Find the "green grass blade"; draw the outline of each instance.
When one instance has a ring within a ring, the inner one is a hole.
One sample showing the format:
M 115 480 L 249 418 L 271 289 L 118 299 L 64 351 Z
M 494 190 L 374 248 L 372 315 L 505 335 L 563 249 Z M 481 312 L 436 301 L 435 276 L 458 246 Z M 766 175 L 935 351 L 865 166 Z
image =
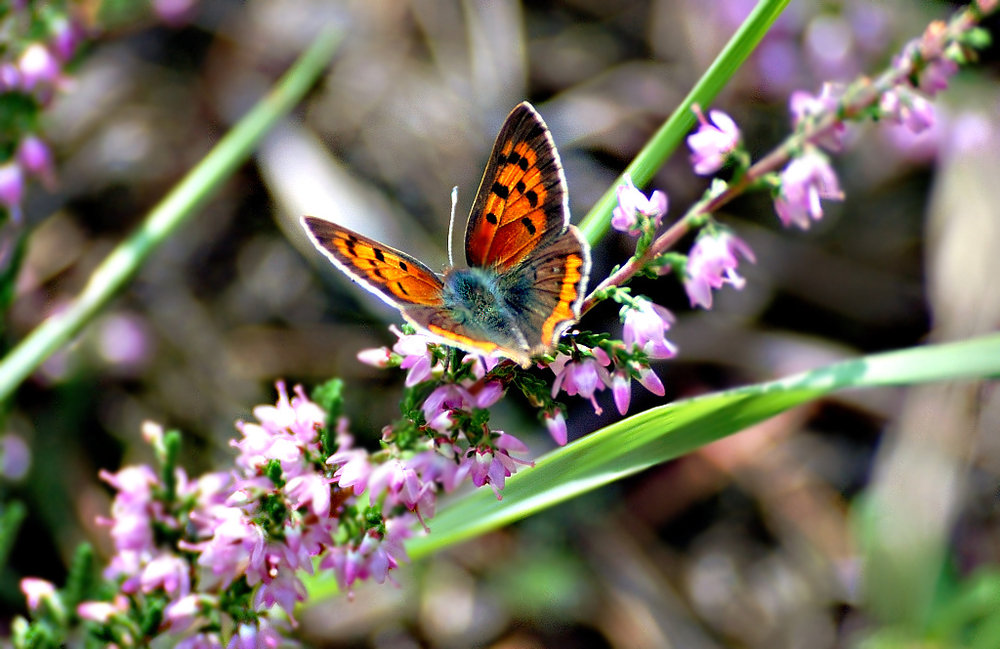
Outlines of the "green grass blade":
M 121 287 L 130 280 L 153 251 L 210 196 L 217 187 L 248 159 L 256 145 L 277 121 L 299 102 L 323 71 L 339 43 L 340 34 L 324 30 L 278 83 L 214 148 L 149 214 L 141 226 L 115 249 L 94 272 L 83 291 L 66 310 L 40 324 L 0 362 L 0 403 L 9 398 L 20 384 L 44 361 L 81 331 L 103 308 Z
M 623 180 L 624 173 L 629 174 L 637 186 L 644 187 L 674 151 L 696 122 L 690 107 L 695 104 L 705 107 L 710 106 L 714 99 L 751 53 L 790 0 L 761 0 L 708 69 L 676 109 L 626 169 L 622 176 L 605 192 L 579 224 L 584 235 L 593 246 L 608 232 L 612 210 L 616 204 L 616 190 Z
M 430 521 L 431 535 L 412 539 L 407 548 L 414 559 L 513 522 L 598 487 L 679 456 L 801 404 L 838 389 L 911 384 L 958 379 L 981 379 L 1000 375 L 1000 334 L 962 342 L 934 345 L 881 354 L 843 362 L 776 381 L 763 383 L 661 406 L 617 422 L 539 459 L 534 468 L 523 470 L 508 480 L 503 501 L 497 501 L 492 491 L 482 488 L 447 505 Z

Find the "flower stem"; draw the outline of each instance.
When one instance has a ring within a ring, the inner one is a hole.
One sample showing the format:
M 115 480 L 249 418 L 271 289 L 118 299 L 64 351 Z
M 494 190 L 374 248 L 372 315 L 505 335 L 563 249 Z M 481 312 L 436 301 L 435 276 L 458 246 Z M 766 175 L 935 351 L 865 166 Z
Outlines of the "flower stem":
M 282 116 L 298 103 L 326 67 L 340 40 L 340 34 L 329 30 L 321 33 L 277 84 L 215 147 L 148 215 L 140 227 L 111 252 L 93 273 L 83 291 L 64 311 L 50 317 L 37 327 L 0 362 L 0 403 L 10 397 L 16 389 L 39 365 L 81 331 L 134 275 L 155 249 L 206 200 L 219 185 L 247 160 L 258 142 Z

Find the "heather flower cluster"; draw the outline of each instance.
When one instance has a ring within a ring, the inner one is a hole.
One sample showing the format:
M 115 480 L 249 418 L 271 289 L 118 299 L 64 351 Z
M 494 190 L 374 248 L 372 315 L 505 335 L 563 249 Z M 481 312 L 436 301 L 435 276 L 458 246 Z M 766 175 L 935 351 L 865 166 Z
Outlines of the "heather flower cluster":
M 511 456 L 528 450 L 516 437 L 488 428 L 486 410 L 503 394 L 499 382 L 482 380 L 486 366 L 478 359 L 461 367 L 462 380 L 438 385 L 412 414 L 416 418 L 384 429 L 385 450 L 373 454 L 355 445 L 346 418 L 330 416 L 340 410 L 339 381 L 328 384 L 323 408 L 296 386 L 291 396 L 279 382 L 277 403 L 254 408 L 255 420 L 236 423 L 241 436 L 231 442 L 238 453 L 232 471 L 208 474 L 194 481 L 167 460 L 161 474 L 143 464 L 100 475 L 116 492 L 110 517 L 99 521 L 109 529 L 116 551 L 103 575 L 118 584 L 118 594 L 109 601 L 82 601 L 74 612 L 120 646 L 138 645 L 137 624 L 173 637 L 177 647 L 274 647 L 287 629 L 267 611 L 278 605 L 293 626 L 295 606 L 307 597 L 301 575 L 328 570 L 346 592 L 359 580 L 386 581 L 407 556 L 402 543 L 413 534 L 415 525 L 433 517 L 437 494 L 453 490 L 468 477 L 475 486 L 489 485 L 500 498 L 506 478 L 527 462 Z M 32 610 L 56 596 L 52 584 L 29 578 L 21 584 Z M 143 433 L 156 449 L 164 449 L 179 438 L 149 423 Z M 413 348 L 418 341 L 414 335 L 399 332 L 401 349 Z

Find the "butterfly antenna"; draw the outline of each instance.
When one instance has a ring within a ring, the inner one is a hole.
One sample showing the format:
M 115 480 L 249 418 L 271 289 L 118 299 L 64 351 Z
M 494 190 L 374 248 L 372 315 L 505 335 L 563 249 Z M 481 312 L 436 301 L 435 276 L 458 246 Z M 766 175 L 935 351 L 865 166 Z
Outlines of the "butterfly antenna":
M 453 251 L 453 234 L 457 201 L 458 193 L 458 186 L 454 186 L 451 193 L 451 216 L 449 225 L 448 240 L 448 247 L 449 265 L 454 268 Z

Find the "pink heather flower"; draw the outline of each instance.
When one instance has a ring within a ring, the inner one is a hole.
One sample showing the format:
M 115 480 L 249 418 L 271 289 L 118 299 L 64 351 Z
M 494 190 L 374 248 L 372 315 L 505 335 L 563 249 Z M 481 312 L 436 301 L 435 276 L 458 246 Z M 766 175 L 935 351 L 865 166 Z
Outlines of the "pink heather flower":
M 332 548 L 321 562 L 321 568 L 332 570 L 341 590 L 349 590 L 356 580 L 372 579 L 379 583 L 384 583 L 390 571 L 407 559 L 403 545 L 403 541 L 411 536 L 412 516 L 393 517 L 385 521 L 385 535 L 381 537 L 375 530 L 369 530 L 357 547 L 341 545 Z
M 844 90 L 842 84 L 828 82 L 823 84 L 819 95 L 814 96 L 805 91 L 796 91 L 791 94 L 789 102 L 789 109 L 793 116 L 793 121 L 796 128 L 800 128 L 805 121 L 817 119 L 825 114 L 835 114 L 838 109 L 840 100 Z M 815 142 L 831 151 L 840 151 L 843 147 L 846 130 L 846 125 L 842 122 L 837 122 L 830 132 L 819 139 Z
M 287 640 L 280 635 L 275 629 L 268 626 L 262 618 L 259 623 L 259 627 L 244 623 L 239 625 L 237 631 L 231 638 L 225 649 L 272 649 L 287 645 Z
M 26 597 L 29 609 L 33 610 L 37 610 L 43 601 L 48 599 L 54 596 L 56 591 L 52 583 L 42 579 L 41 578 L 23 578 L 20 583 L 20 588 L 22 592 Z
M 382 369 L 389 367 L 391 363 L 392 355 L 388 347 L 365 349 L 358 352 L 357 359 L 364 364 L 374 367 Z
M 517 459 L 510 456 L 509 452 L 523 453 L 528 451 L 528 447 L 515 437 L 499 431 L 495 431 L 501 435 L 494 442 L 495 448 L 478 447 L 472 457 L 473 461 L 470 469 L 470 473 L 473 483 L 477 487 L 481 487 L 485 484 L 490 484 L 498 500 L 502 499 L 502 491 L 505 486 L 505 479 L 516 472 L 518 464 L 533 465 L 532 462 Z
M 638 298 L 636 302 L 636 308 L 630 308 L 626 310 L 623 331 L 623 339 L 627 349 L 640 348 L 650 359 L 665 359 L 674 357 L 677 351 L 676 346 L 665 338 L 665 333 L 670 327 L 674 320 L 672 313 L 663 307 L 655 304 L 644 298 Z
M 369 454 L 363 449 L 354 449 L 347 446 L 342 446 L 339 450 L 328 458 L 327 463 L 333 466 L 338 466 L 334 474 L 334 478 L 339 486 L 344 489 L 353 488 L 355 494 L 360 495 L 367 487 L 372 470 Z
M 201 632 L 185 638 L 175 644 L 175 649 L 223 649 L 219 635 L 213 632 Z
M 942 57 L 931 61 L 919 75 L 919 89 L 932 96 L 939 91 L 947 89 L 950 78 L 956 74 L 959 68 L 958 64 L 954 61 L 950 59 Z
M 18 66 L 21 77 L 21 85 L 25 90 L 30 91 L 41 85 L 52 85 L 58 80 L 61 73 L 61 68 L 59 62 L 43 44 L 33 43 L 26 48 L 18 60 Z
M 84 601 L 78 605 L 76 611 L 78 616 L 82 619 L 104 624 L 114 615 L 123 611 L 113 603 L 100 601 Z
M 407 464 L 416 472 L 422 482 L 440 484 L 446 492 L 450 492 L 457 488 L 468 474 L 470 466 L 465 463 L 456 463 L 455 458 L 455 449 L 450 443 L 444 443 L 436 446 L 435 450 L 430 450 L 419 453 L 408 460 Z
M 823 214 L 820 199 L 842 200 L 843 196 L 838 180 L 826 157 L 816 149 L 810 149 L 801 156 L 792 160 L 781 173 L 781 186 L 779 194 L 775 201 L 775 208 L 780 219 L 785 227 L 795 225 L 803 229 L 808 229 L 811 220 L 819 220 Z
M 557 445 L 564 446 L 567 442 L 567 427 L 564 415 L 561 410 L 556 410 L 554 414 L 546 412 L 544 415 L 544 421 L 550 435 Z
M 570 396 L 578 395 L 591 401 L 596 414 L 601 414 L 602 410 L 595 398 L 595 392 L 603 389 L 610 379 L 606 366 L 610 364 L 610 360 L 605 352 L 598 347 L 589 350 L 592 355 L 574 361 L 571 357 L 563 354 L 558 355 L 550 367 L 556 375 L 552 390 L 553 399 L 561 388 Z
M 317 473 L 308 473 L 289 479 L 285 486 L 284 490 L 295 509 L 307 508 L 320 519 L 329 517 L 331 504 L 330 481 Z
M 631 394 L 631 378 L 626 371 L 619 369 L 613 374 L 611 387 L 614 400 L 617 409 L 621 415 L 625 415 L 629 409 Z
M 54 53 L 60 61 L 65 63 L 72 58 L 78 46 L 83 39 L 85 35 L 82 25 L 71 17 L 60 17 L 56 19 L 54 24 L 51 45 Z
M 755 257 L 753 252 L 745 242 L 727 231 L 723 231 L 711 234 L 704 233 L 697 239 L 688 256 L 684 286 L 692 305 L 710 309 L 712 305 L 712 289 L 718 289 L 728 283 L 738 290 L 743 288 L 746 280 L 735 272 L 741 257 L 755 264 Z
M 625 415 L 630 404 L 631 392 L 631 381 L 632 377 L 629 371 L 621 367 L 613 376 L 611 385 L 616 407 L 621 415 Z M 664 386 L 653 370 L 647 365 L 641 365 L 632 361 L 629 366 L 638 373 L 638 380 L 640 384 L 652 393 L 658 396 L 664 396 L 665 392 Z
M 692 152 L 690 159 L 696 174 L 703 175 L 710 175 L 722 168 L 730 154 L 739 146 L 741 137 L 740 130 L 732 118 L 722 111 L 716 110 L 710 110 L 708 120 L 696 104 L 693 108 L 700 124 L 697 131 L 687 137 L 686 141 Z
M 8 211 L 12 223 L 19 224 L 22 220 L 21 203 L 23 199 L 24 189 L 24 176 L 21 165 L 14 160 L 0 165 L 0 205 Z
M 654 371 L 648 366 L 643 366 L 639 368 L 639 375 L 637 379 L 642 386 L 652 393 L 658 396 L 665 396 L 665 390 L 661 381 Z
M 433 357 L 427 345 L 431 342 L 428 337 L 421 334 L 405 334 L 394 326 L 389 329 L 398 336 L 398 341 L 392 348 L 395 353 L 403 357 L 400 363 L 400 368 L 409 370 L 405 382 L 406 387 L 411 387 L 428 379 L 431 377 Z
M 17 153 L 17 157 L 24 170 L 40 179 L 45 187 L 51 191 L 56 183 L 54 166 L 51 153 L 46 143 L 36 135 L 28 135 L 20 142 Z
M 923 97 L 902 86 L 884 93 L 880 100 L 880 108 L 884 115 L 892 122 L 906 126 L 912 133 L 918 134 L 934 126 L 935 120 L 935 112 L 933 104 Z
M 641 234 L 642 221 L 639 217 L 643 215 L 653 223 L 654 229 L 658 228 L 668 208 L 668 198 L 664 192 L 657 190 L 648 198 L 634 185 L 630 176 L 625 174 L 624 183 L 617 188 L 618 206 L 614 209 L 611 224 L 617 230 L 635 235 Z
M 148 593 L 158 590 L 162 590 L 172 597 L 186 596 L 190 591 L 190 569 L 188 563 L 183 559 L 177 556 L 169 554 L 161 554 L 145 564 L 139 579 L 139 585 L 142 591 Z

